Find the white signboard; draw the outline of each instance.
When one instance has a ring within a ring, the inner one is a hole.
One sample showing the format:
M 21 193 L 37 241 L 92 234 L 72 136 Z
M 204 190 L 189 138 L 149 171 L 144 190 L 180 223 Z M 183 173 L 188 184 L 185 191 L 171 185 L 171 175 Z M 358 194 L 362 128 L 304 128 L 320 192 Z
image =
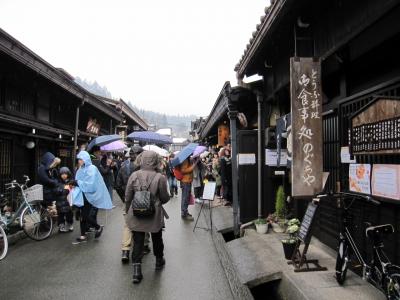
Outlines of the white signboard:
M 351 159 L 350 155 L 349 148 L 348 146 L 344 147 L 341 147 L 341 162 L 344 163 L 356 163 L 356 160 L 354 156 L 354 159 Z
M 254 153 L 244 154 L 246 153 L 239 153 L 238 156 L 238 164 L 241 165 L 252 165 L 256 164 L 256 157 Z
M 205 183 L 203 191 L 202 199 L 207 200 L 214 200 L 216 184 L 216 182 L 212 181 L 208 181 L 210 182 Z
M 265 149 L 265 164 L 269 166 L 277 166 L 277 160 L 278 156 L 277 151 L 276 149 Z M 280 160 L 280 166 L 287 166 L 287 150 L 282 149 L 281 151 Z
M 371 165 L 369 164 L 350 164 L 349 169 L 349 189 L 354 192 L 367 194 L 371 194 L 370 184 L 371 172 Z
M 387 164 L 374 164 L 372 174 L 372 194 L 376 196 L 400 200 L 400 165 Z

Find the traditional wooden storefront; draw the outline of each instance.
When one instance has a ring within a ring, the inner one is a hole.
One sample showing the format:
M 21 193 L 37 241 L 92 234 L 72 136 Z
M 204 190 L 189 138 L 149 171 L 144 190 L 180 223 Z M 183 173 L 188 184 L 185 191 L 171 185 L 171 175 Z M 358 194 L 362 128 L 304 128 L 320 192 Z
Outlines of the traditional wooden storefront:
M 74 147 L 88 142 L 90 138 L 103 134 L 113 133 L 116 125 L 120 124 L 122 117 L 120 113 L 76 84 L 71 76 L 62 69 L 56 69 L 5 32 L 0 29 L 0 176 L 0 191 L 3 191 L 4 183 L 14 179 L 21 181 L 24 174 L 31 177 L 34 183 L 36 176 L 36 170 L 42 156 L 45 152 L 49 151 L 62 158 L 62 164 L 72 168 L 75 155 Z
M 308 1 L 287 1 L 281 0 L 271 2 L 247 46 L 243 56 L 235 69 L 240 82 L 246 76 L 257 74 L 263 76 L 263 92 L 265 101 L 273 108 L 268 112 L 267 120 L 271 120 L 271 111 L 281 117 L 290 113 L 291 98 L 290 89 L 290 57 L 313 57 L 321 62 L 321 75 L 323 112 L 322 137 L 323 171 L 330 173 L 326 190 L 339 191 L 349 190 L 349 161 L 345 158 L 348 147 L 352 150 L 351 139 L 351 117 L 378 97 L 384 98 L 393 97 L 399 100 L 400 92 L 400 60 L 398 59 L 400 35 L 400 29 L 398 21 L 400 17 L 400 3 L 396 1 Z M 385 244 L 392 262 L 400 263 L 400 199 L 376 198 L 381 201 L 381 205 L 377 207 L 359 201 L 354 207 L 356 238 L 361 245 L 366 245 L 364 221 L 368 221 L 375 224 L 390 223 L 395 226 L 396 232 Z M 315 228 L 315 235 L 323 242 L 333 248 L 337 247 L 338 223 L 338 213 L 334 203 L 324 201 L 320 207 Z M 387 152 L 372 151 L 368 153 L 354 153 L 358 164 L 400 164 L 399 153 L 387 146 Z M 303 215 L 307 201 L 295 198 L 293 210 L 299 217 Z M 394 128 L 386 125 L 381 129 L 387 136 L 392 132 L 398 135 Z M 265 127 L 275 127 L 272 123 L 267 121 Z

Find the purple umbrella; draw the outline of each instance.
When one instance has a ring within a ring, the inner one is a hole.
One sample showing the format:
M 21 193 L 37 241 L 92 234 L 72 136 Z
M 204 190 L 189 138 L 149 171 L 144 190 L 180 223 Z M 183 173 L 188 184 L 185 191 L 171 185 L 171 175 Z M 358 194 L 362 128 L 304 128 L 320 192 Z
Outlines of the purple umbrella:
M 115 141 L 100 147 L 100 150 L 104 152 L 113 152 L 125 150 L 128 147 L 121 141 Z
M 201 154 L 207 150 L 207 147 L 199 145 L 199 147 L 198 145 L 194 151 L 192 156 L 195 157 L 201 156 L 199 155 Z

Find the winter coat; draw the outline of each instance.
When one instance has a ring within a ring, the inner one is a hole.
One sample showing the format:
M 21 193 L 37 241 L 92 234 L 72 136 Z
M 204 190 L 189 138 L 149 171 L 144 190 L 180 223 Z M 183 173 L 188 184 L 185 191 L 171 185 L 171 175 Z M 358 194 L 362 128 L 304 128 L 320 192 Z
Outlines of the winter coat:
M 223 186 L 232 186 L 232 172 L 231 161 L 229 158 L 223 157 L 220 160 L 220 168 L 221 182 Z
M 100 161 L 100 163 L 98 167 L 98 169 L 103 177 L 104 182 L 107 187 L 113 187 L 114 185 L 114 171 L 118 168 L 110 166 L 109 166 L 106 164 L 107 158 L 108 157 L 104 156 L 103 157 Z
M 63 192 L 63 189 L 60 189 L 58 178 L 58 173 L 55 169 L 50 167 L 55 163 L 56 157 L 52 153 L 48 152 L 43 155 L 41 159 L 40 165 L 38 168 L 38 183 L 43 186 L 43 196 L 44 200 L 47 204 L 51 204 L 52 201 L 56 201 L 57 196 Z
M 220 173 L 220 164 L 218 160 L 214 161 L 213 160 L 212 169 L 212 175 L 214 178 L 216 182 L 216 186 L 221 186 L 222 183 Z
M 193 188 L 201 187 L 202 185 L 202 174 L 201 165 L 200 163 L 196 165 L 193 170 L 193 179 L 192 184 Z
M 112 204 L 110 196 L 106 186 L 100 173 L 96 166 L 93 165 L 90 158 L 89 153 L 85 151 L 81 151 L 76 157 L 84 161 L 84 165 L 79 168 L 75 176 L 75 180 L 77 181 L 77 186 L 73 190 L 72 198 L 73 204 L 79 207 L 83 206 L 84 202 L 83 194 L 91 205 L 97 208 L 104 209 L 112 209 Z
M 192 166 L 190 163 L 188 159 L 181 164 L 180 169 L 180 170 L 183 175 L 183 177 L 181 181 L 183 183 L 192 183 L 193 179 L 193 170 L 195 166 L 194 163 Z
M 125 216 L 125 220 L 128 227 L 131 231 L 146 232 L 151 232 L 155 233 L 160 231 L 164 226 L 165 213 L 162 205 L 168 202 L 170 198 L 167 188 L 167 180 L 165 176 L 155 171 L 159 161 L 156 153 L 152 151 L 145 151 L 141 154 L 140 165 L 140 169 L 132 174 L 129 179 L 126 189 L 125 197 L 126 201 L 127 213 Z M 149 191 L 155 198 L 155 211 L 154 215 L 147 217 L 137 217 L 133 215 L 133 211 L 131 205 L 135 192 L 139 190 L 142 185 L 146 186 L 150 184 Z
M 129 159 L 122 163 L 122 164 L 118 172 L 116 183 L 116 188 L 121 189 L 125 192 L 128 181 L 131 174 L 136 171 L 139 170 L 139 165 L 138 165 L 134 162 L 133 162 Z
M 72 179 L 72 174 L 68 168 L 66 167 L 61 167 L 59 171 L 60 176 L 59 179 L 59 186 L 61 190 L 62 188 L 62 193 L 58 195 L 56 199 L 56 203 L 57 211 L 63 213 L 69 212 L 71 209 L 71 207 L 68 201 L 67 197 L 69 193 L 69 189 L 65 189 L 65 185 Z M 62 174 L 67 174 L 68 178 L 64 181 L 60 178 Z

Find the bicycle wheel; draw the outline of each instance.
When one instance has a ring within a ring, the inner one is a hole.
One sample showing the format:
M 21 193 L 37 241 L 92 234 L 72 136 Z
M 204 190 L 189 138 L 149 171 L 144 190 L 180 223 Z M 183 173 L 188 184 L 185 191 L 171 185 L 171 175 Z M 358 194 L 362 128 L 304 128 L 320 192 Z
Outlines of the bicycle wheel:
M 336 278 L 337 282 L 341 285 L 343 284 L 346 278 L 348 266 L 349 256 L 349 247 L 346 241 L 345 240 L 341 240 L 339 244 L 339 247 L 336 262 Z
M 400 268 L 398 267 L 393 267 L 388 270 L 388 274 L 386 278 L 385 289 L 386 296 L 388 300 L 400 300 Z
M 0 225 L 0 260 L 1 260 L 7 255 L 8 249 L 8 241 L 7 236 L 1 224 Z
M 21 215 L 21 226 L 26 235 L 30 238 L 34 240 L 39 241 L 43 240 L 49 237 L 52 231 L 53 227 L 53 220 L 50 213 L 47 209 L 42 207 L 40 203 L 36 203 L 34 204 L 30 204 L 31 210 L 28 206 L 24 209 Z

